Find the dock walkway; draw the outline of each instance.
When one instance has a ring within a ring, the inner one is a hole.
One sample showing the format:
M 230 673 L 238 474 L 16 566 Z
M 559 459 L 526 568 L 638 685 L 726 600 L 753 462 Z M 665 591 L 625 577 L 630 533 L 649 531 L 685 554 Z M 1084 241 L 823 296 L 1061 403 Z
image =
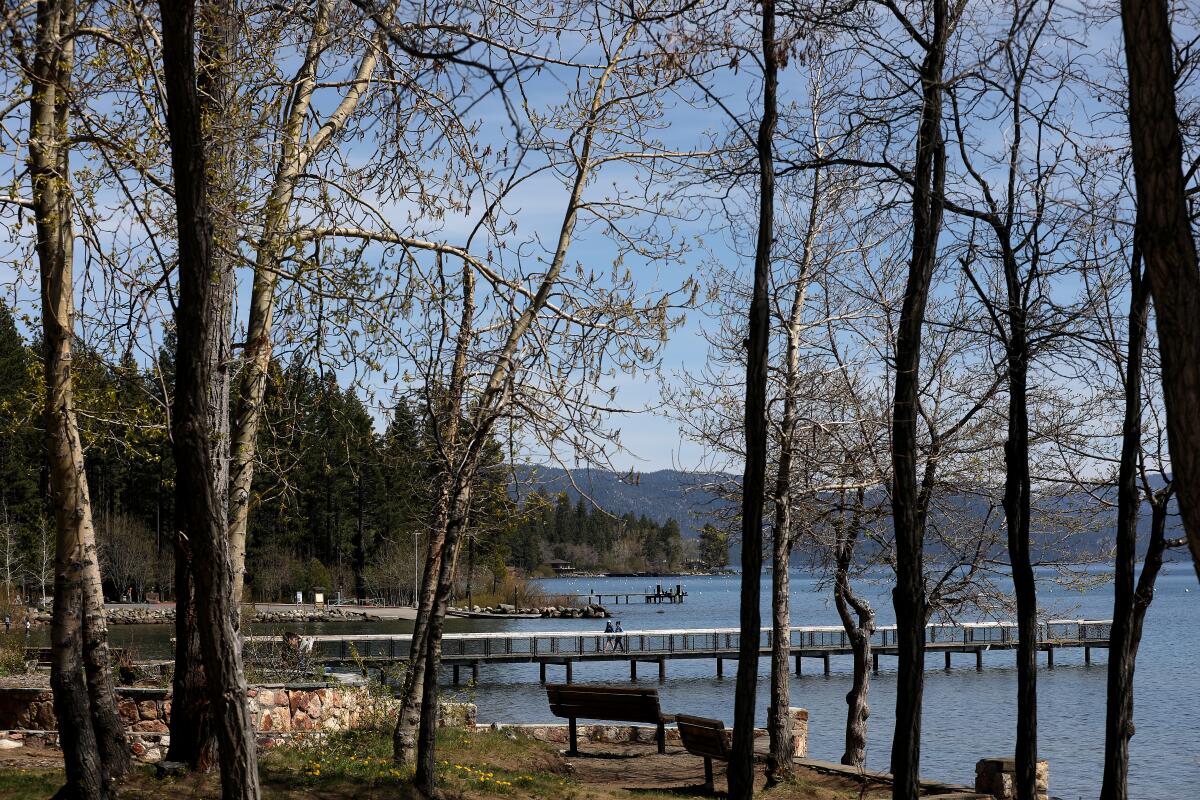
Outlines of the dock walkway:
M 574 679 L 574 664 L 601 661 L 628 661 L 632 680 L 637 680 L 638 663 L 657 663 L 659 681 L 666 680 L 666 661 L 681 659 L 715 659 L 717 676 L 722 676 L 724 660 L 737 660 L 741 632 L 736 628 L 633 630 L 615 634 L 593 631 L 553 632 L 525 631 L 444 634 L 442 642 L 442 664 L 452 669 L 456 683 L 462 667 L 469 666 L 475 679 L 482 664 L 515 663 L 539 663 L 542 682 L 546 680 L 547 665 L 563 665 L 567 683 Z M 304 638 L 312 646 L 311 658 L 317 662 L 334 665 L 357 665 L 383 668 L 408 659 L 411 635 L 356 634 L 352 635 L 317 635 Z M 976 670 L 984 669 L 983 653 L 990 650 L 1015 650 L 1018 638 L 1016 623 L 1004 622 L 953 623 L 926 626 L 926 653 L 943 653 L 947 670 L 951 665 L 951 654 L 974 654 Z M 1047 653 L 1047 666 L 1053 670 L 1055 652 L 1060 649 L 1083 648 L 1085 662 L 1090 664 L 1092 648 L 1108 649 L 1111 620 L 1052 620 L 1039 625 L 1038 649 Z M 824 673 L 829 674 L 831 657 L 853 653 L 847 634 L 840 626 L 801 626 L 790 629 L 790 649 L 799 675 L 803 658 L 822 660 Z M 896 626 L 880 626 L 872 636 L 873 668 L 878 671 L 880 657 L 898 655 Z M 771 653 L 773 630 L 764 627 L 759 634 L 760 653 Z M 247 636 L 247 658 L 253 660 L 253 644 L 278 642 L 277 637 Z

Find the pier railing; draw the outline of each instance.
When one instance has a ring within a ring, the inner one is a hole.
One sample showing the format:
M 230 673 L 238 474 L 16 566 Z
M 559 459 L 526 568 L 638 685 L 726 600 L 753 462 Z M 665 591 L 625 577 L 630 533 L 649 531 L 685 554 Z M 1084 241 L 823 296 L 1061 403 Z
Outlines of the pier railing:
M 741 646 L 739 628 L 703 629 L 632 630 L 614 634 L 594 631 L 515 631 L 484 633 L 448 633 L 442 639 L 443 658 L 452 659 L 536 660 L 584 658 L 680 657 L 728 654 Z M 304 644 L 317 659 L 403 659 L 408 656 L 411 635 L 367 634 L 363 635 L 317 635 L 304 637 Z M 934 648 L 1013 648 L 1018 640 L 1017 624 L 1009 622 L 934 623 L 926 627 L 926 642 Z M 1111 620 L 1052 620 L 1038 625 L 1038 644 L 1057 646 L 1107 645 L 1111 627 Z M 850 649 L 849 637 L 840 626 L 798 626 L 789 631 L 791 649 L 798 653 L 842 651 Z M 872 636 L 873 647 L 886 650 L 897 647 L 896 626 L 880 626 Z M 773 631 L 766 627 L 759 632 L 760 649 L 771 648 Z M 246 637 L 250 643 L 277 641 L 277 637 Z

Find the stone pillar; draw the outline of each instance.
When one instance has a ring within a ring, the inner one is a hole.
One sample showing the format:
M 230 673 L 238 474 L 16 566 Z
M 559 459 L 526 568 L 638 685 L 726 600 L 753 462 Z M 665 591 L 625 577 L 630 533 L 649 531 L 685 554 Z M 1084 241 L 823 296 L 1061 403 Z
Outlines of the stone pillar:
M 800 758 L 807 757 L 808 749 L 808 729 L 809 713 L 807 709 L 794 707 L 790 707 L 787 712 L 790 720 L 793 739 L 793 757 Z
M 975 792 L 989 794 L 998 800 L 1014 800 L 1017 796 L 1015 785 L 1015 758 L 984 758 L 977 762 L 976 769 Z M 1036 770 L 1036 797 L 1040 800 L 1048 800 L 1048 761 L 1039 759 Z

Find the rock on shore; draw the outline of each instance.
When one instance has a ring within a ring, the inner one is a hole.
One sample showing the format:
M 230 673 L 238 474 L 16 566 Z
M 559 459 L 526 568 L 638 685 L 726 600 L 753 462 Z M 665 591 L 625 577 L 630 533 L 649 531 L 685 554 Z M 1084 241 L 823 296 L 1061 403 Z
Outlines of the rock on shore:
M 495 606 L 474 606 L 470 609 L 470 613 L 477 614 L 539 616 L 545 618 L 584 618 L 588 619 L 605 618 L 611 616 L 606 608 L 597 604 L 575 607 L 562 606 L 522 607 L 510 604 L 499 604 Z M 467 611 L 467 609 L 453 609 L 451 610 Z

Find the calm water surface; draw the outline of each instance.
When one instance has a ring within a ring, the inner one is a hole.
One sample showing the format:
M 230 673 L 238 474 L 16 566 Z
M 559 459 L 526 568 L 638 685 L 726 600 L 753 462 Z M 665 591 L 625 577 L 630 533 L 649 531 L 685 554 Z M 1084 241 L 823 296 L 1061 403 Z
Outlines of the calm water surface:
M 1200 590 L 1189 564 L 1167 564 L 1148 616 L 1136 673 L 1135 720 L 1137 732 L 1131 743 L 1130 795 L 1141 800 L 1200 798 L 1200 692 Z M 927 664 L 922 743 L 922 774 L 928 777 L 971 784 L 977 759 L 1011 753 L 1015 732 L 1016 674 L 1013 651 L 985 652 L 983 673 L 974 671 L 974 654 L 956 655 L 953 670 L 944 672 L 941 653 L 931 656 Z M 1097 797 L 1102 769 L 1107 661 L 1105 650 L 1094 650 L 1092 666 L 1084 666 L 1082 649 L 1056 652 L 1056 669 L 1039 671 L 1039 753 L 1050 762 L 1050 794 L 1068 800 Z M 732 627 L 737 625 L 739 577 L 716 576 L 681 579 L 689 595 L 684 605 L 613 605 L 625 629 Z M 833 675 L 822 675 L 819 661 L 805 660 L 805 675 L 792 678 L 792 704 L 810 709 L 810 755 L 835 761 L 841 756 L 850 664 L 849 656 L 832 658 Z M 480 721 L 551 722 L 536 665 L 484 665 L 477 688 L 456 691 L 478 703 Z M 668 661 L 668 680 L 660 689 L 664 709 L 732 720 L 734 667 L 727 663 L 726 677 L 718 680 L 711 660 Z M 871 680 L 868 767 L 887 769 L 895 699 L 895 659 L 882 657 L 880 674 Z M 1082 593 L 1043 583 L 1038 598 L 1048 616 L 1105 618 L 1111 617 L 1111 585 Z M 829 595 L 810 576 L 792 574 L 792 615 L 794 625 L 838 623 Z M 448 621 L 448 630 L 602 630 L 602 620 Z M 115 644 L 134 647 L 143 658 L 167 653 L 171 626 L 113 626 Z M 641 592 L 655 579 L 578 579 L 543 580 L 543 588 L 550 593 Z M 627 662 L 575 664 L 574 681 L 624 683 L 629 679 Z M 309 625 L 312 632 L 408 632 L 411 622 Z M 769 689 L 769 664 L 760 661 L 757 723 L 764 726 Z M 887 587 L 880 587 L 872 599 L 882 625 L 894 620 Z M 654 681 L 657 668 L 645 664 L 643 684 Z M 548 666 L 549 680 L 562 679 L 561 667 Z M 763 593 L 765 622 L 769 587 L 766 578 Z

